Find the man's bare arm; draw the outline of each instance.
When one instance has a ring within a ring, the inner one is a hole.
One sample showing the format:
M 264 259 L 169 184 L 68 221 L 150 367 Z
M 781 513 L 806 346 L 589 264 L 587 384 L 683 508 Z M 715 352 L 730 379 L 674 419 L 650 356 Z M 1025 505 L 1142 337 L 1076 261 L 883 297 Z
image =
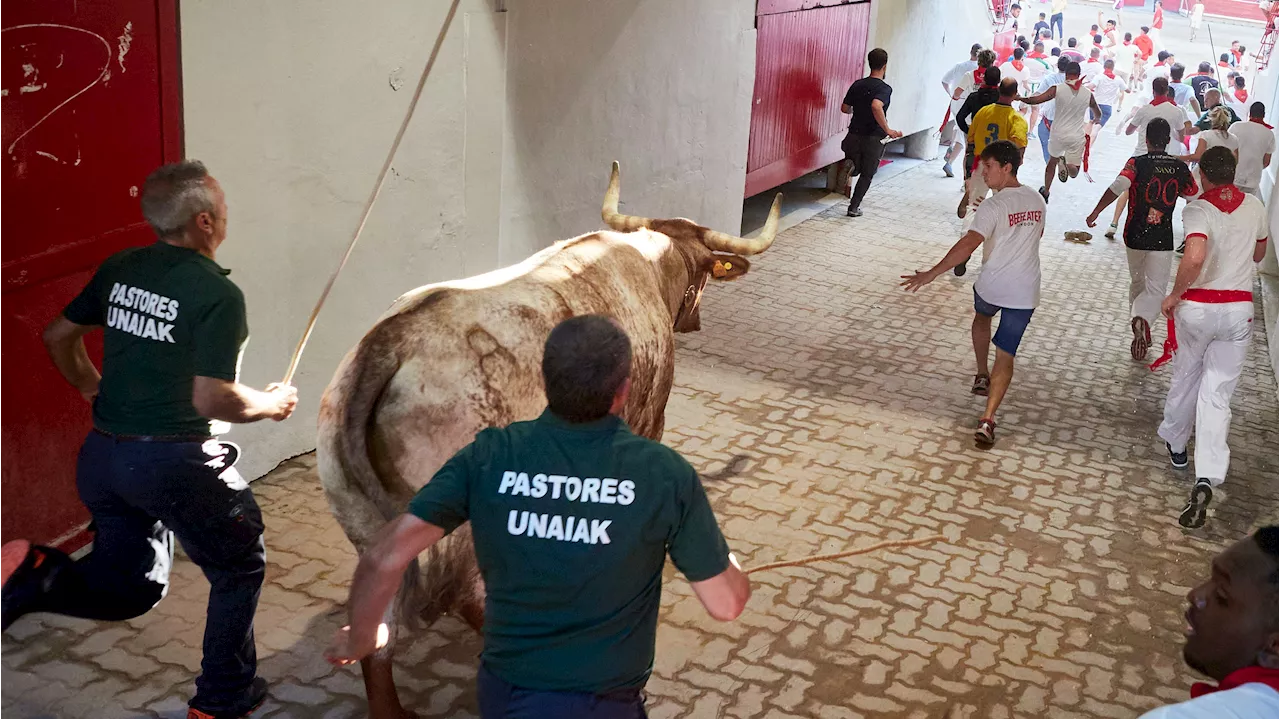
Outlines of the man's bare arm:
M 281 421 L 288 418 L 296 407 L 297 391 L 291 386 L 272 384 L 263 392 L 230 380 L 201 376 L 194 379 L 192 401 L 197 412 L 203 417 L 235 423 L 249 423 L 267 419 Z
M 72 322 L 62 315 L 58 315 L 44 330 L 42 339 L 50 358 L 59 372 L 87 401 L 92 402 L 98 392 L 100 374 L 89 358 L 83 340 L 85 335 L 97 328 L 93 326 L 79 325 Z
M 1050 87 L 1036 96 L 1017 99 L 1027 105 L 1038 105 L 1053 99 L 1056 97 L 1056 85 Z
M 404 514 L 390 522 L 375 534 L 367 549 L 363 552 L 351 582 L 351 589 L 348 601 L 348 626 L 339 630 L 325 656 L 331 663 L 340 665 L 354 663 L 376 651 L 381 643 L 379 637 L 382 620 L 400 585 L 404 573 L 410 562 L 445 536 L 445 530 L 410 514 Z
M 691 583 L 696 595 L 710 616 L 721 621 L 731 621 L 740 615 L 751 595 L 751 588 L 748 579 L 741 570 L 735 557 L 729 554 L 730 566 L 719 574 L 709 579 Z

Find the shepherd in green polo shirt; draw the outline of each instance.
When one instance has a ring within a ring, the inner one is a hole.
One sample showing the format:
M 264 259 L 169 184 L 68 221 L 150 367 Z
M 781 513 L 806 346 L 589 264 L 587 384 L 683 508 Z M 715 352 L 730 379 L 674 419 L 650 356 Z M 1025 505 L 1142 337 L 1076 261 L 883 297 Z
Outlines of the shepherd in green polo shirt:
M 44 339 L 52 363 L 93 408 L 93 428 L 82 446 L 77 467 L 77 490 L 94 521 L 94 550 L 77 562 L 55 549 L 16 539 L 0 547 L 4 628 L 26 613 L 45 612 L 98 620 L 120 621 L 140 616 L 162 600 L 168 590 L 175 535 L 211 584 L 201 669 L 187 719 L 237 719 L 251 713 L 266 698 L 266 681 L 257 675 L 253 622 L 265 570 L 262 515 L 247 484 L 234 467 L 240 448 L 216 439 L 230 424 L 289 418 L 297 403 L 296 389 L 276 384 L 260 391 L 238 383 L 239 361 L 248 336 L 244 295 L 214 258 L 227 233 L 227 208 L 222 188 L 199 161 L 187 161 L 161 166 L 145 180 L 141 197 L 141 213 L 157 234 L 156 243 L 119 252 L 105 260 L 79 295 L 45 328 Z M 104 337 L 101 375 L 85 351 L 84 336 L 101 329 Z
M 609 318 L 587 315 L 565 320 L 552 331 L 545 346 L 542 368 L 549 408 L 537 419 L 482 431 L 436 473 L 410 502 L 407 512 L 383 528 L 357 567 L 348 604 L 350 625 L 338 633 L 327 657 L 339 665 L 357 661 L 375 651 L 379 625 L 409 562 L 466 521 L 471 521 L 478 565 L 486 587 L 484 642 L 478 685 L 481 717 L 644 717 L 642 690 L 652 670 L 663 565 L 668 554 L 712 617 L 726 621 L 738 617 L 750 595 L 749 583 L 725 543 L 696 471 L 674 450 L 634 434 L 617 414 L 627 402 L 632 347 L 624 331 Z

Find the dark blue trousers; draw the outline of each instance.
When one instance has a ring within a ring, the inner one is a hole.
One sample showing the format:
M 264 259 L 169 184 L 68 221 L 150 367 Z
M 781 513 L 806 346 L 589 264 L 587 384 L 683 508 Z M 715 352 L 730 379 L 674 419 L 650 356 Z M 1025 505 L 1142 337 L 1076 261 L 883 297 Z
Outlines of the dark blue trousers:
M 77 485 L 80 498 L 92 515 L 96 534 L 92 551 L 82 559 L 58 570 L 36 610 L 98 620 L 124 620 L 144 614 L 167 594 L 175 533 L 189 557 L 201 568 L 211 585 L 203 645 L 202 673 L 196 680 L 197 693 L 191 704 L 209 712 L 231 707 L 244 696 L 257 671 L 253 622 L 265 569 L 262 516 L 254 497 L 236 471 L 226 472 L 226 455 L 220 455 L 217 443 L 183 442 L 168 443 L 119 440 L 94 432 L 85 439 L 78 460 Z
M 645 719 L 644 698 L 640 690 L 624 690 L 602 695 L 580 692 L 563 692 L 528 690 L 513 686 L 488 671 L 482 664 L 477 676 L 477 691 L 481 719 L 563 719 L 569 717 L 591 719 Z

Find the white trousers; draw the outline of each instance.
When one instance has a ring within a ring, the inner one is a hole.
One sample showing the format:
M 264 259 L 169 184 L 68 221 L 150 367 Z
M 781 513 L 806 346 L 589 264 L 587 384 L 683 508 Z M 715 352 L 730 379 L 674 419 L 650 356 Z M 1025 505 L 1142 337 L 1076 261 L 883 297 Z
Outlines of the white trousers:
M 1184 451 L 1194 428 L 1196 439 L 1194 459 L 1196 477 L 1208 479 L 1215 487 L 1225 480 L 1229 462 L 1228 432 L 1231 416 L 1230 401 L 1246 358 L 1252 334 L 1254 308 L 1251 302 L 1214 304 L 1183 301 L 1175 308 L 1175 328 L 1178 346 L 1173 362 L 1173 374 L 1158 435 L 1176 451 Z
M 1138 250 L 1126 247 L 1130 279 L 1129 298 L 1131 318 L 1141 317 L 1150 325 L 1154 325 L 1161 313 L 1161 303 L 1167 295 L 1174 253 L 1170 251 L 1158 251 Z

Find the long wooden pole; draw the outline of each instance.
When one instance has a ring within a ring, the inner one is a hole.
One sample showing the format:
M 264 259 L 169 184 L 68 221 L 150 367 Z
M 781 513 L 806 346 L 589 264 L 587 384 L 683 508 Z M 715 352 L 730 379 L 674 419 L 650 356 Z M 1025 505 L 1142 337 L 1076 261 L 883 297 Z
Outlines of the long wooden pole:
M 328 280 L 311 313 L 305 328 L 292 356 L 282 384 L 290 385 L 321 310 L 337 278 L 349 260 L 382 189 L 396 153 L 409 125 L 431 71 L 437 59 L 448 30 L 456 13 L 460 0 L 453 0 L 424 68 L 403 120 L 397 132 L 372 191 L 366 203 L 352 238 L 339 264 Z

